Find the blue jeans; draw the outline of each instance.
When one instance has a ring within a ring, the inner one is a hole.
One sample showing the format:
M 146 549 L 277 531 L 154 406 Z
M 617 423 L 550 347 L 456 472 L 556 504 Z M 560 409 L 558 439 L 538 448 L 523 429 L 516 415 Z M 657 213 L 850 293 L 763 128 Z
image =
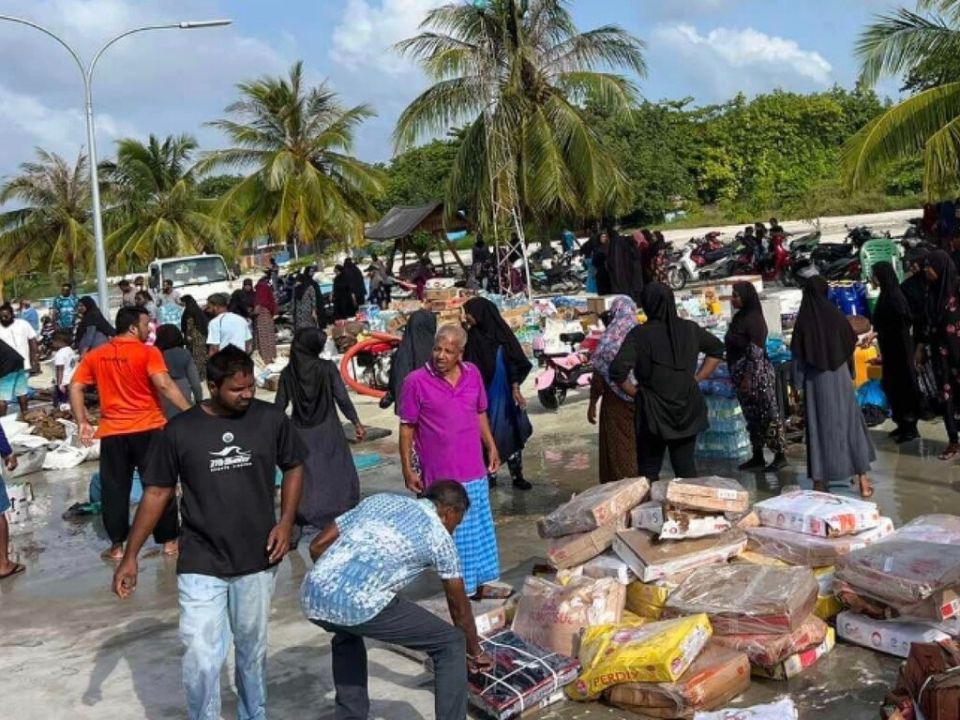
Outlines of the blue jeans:
M 235 646 L 235 681 L 239 697 L 237 720 L 263 720 L 266 716 L 266 683 L 267 629 L 276 572 L 276 568 L 243 576 L 225 578 L 196 574 L 180 574 L 178 580 L 180 615 L 180 637 L 186 648 L 183 660 L 183 679 L 187 697 L 188 717 L 192 720 L 219 720 L 221 707 L 220 690 L 220 674 L 232 639 Z

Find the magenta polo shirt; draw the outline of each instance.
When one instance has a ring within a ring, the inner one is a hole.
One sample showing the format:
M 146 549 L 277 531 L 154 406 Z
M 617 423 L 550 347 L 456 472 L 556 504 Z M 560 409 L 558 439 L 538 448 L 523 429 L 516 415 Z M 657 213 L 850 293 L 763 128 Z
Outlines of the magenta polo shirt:
M 475 366 L 469 363 L 461 363 L 461 375 L 456 386 L 452 386 L 428 364 L 424 367 L 410 373 L 404 381 L 401 393 L 399 412 L 401 423 L 415 426 L 415 449 L 419 458 L 424 486 L 428 487 L 440 480 L 452 480 L 464 483 L 487 477 L 478 415 L 487 411 L 487 398 L 481 374 Z

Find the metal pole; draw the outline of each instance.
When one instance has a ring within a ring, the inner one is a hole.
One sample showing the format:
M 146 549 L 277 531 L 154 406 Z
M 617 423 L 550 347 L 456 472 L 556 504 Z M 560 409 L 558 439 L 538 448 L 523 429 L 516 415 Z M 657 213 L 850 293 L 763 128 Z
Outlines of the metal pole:
M 85 67 L 77 52 L 59 36 L 46 28 L 32 21 L 10 15 L 0 15 L 0 21 L 7 21 L 31 27 L 49 36 L 66 49 L 73 58 L 81 72 L 84 88 L 85 113 L 91 188 L 92 218 L 95 241 L 95 259 L 98 288 L 98 302 L 103 311 L 109 311 L 109 296 L 107 282 L 107 270 L 103 232 L 95 133 L 95 126 L 92 93 L 92 80 L 94 70 L 100 58 L 107 49 L 119 40 L 133 34 L 152 30 L 175 29 L 195 29 L 224 26 L 231 24 L 231 20 L 185 21 L 174 23 L 139 27 L 120 34 L 106 42 L 97 52 L 88 67 Z

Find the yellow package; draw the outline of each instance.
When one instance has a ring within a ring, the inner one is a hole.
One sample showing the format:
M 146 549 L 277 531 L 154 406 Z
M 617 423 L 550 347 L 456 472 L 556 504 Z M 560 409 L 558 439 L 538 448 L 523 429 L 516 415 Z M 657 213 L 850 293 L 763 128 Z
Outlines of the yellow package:
M 631 583 L 627 587 L 627 596 L 626 605 L 627 609 L 640 615 L 645 615 L 633 607 L 648 606 L 663 608 L 664 607 L 671 591 L 669 588 L 657 585 L 636 581 Z
M 596 699 L 608 688 L 616 684 L 642 682 L 656 683 L 676 681 L 688 668 L 705 646 L 712 634 L 712 628 L 706 613 L 659 622 L 646 623 L 640 626 L 608 625 L 589 628 L 582 635 L 580 656 L 582 672 L 577 681 L 567 687 L 566 692 L 571 699 L 580 701 Z
M 739 563 L 745 563 L 757 565 L 780 567 L 788 567 L 789 564 L 773 557 L 767 556 L 751 550 L 745 550 L 736 557 L 732 559 L 732 562 Z
M 624 610 L 621 617 L 621 625 L 640 625 L 649 622 L 649 618 Z
M 641 602 L 635 602 L 633 606 L 635 614 L 640 617 L 651 620 L 659 620 L 665 610 L 665 606 L 656 606 Z
M 832 595 L 826 596 L 818 596 L 818 598 L 813 613 L 817 617 L 825 621 L 829 621 L 838 615 L 844 608 L 838 597 Z

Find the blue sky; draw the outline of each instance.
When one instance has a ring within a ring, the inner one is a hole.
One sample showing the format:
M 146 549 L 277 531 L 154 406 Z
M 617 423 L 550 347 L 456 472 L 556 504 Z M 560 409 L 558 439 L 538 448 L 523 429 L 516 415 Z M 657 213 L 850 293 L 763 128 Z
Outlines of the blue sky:
M 312 81 L 328 80 L 349 104 L 370 102 L 380 115 L 362 129 L 355 152 L 367 160 L 386 160 L 391 156 L 390 134 L 398 113 L 425 85 L 418 70 L 388 50 L 393 43 L 414 33 L 425 11 L 440 0 L 2 0 L 0 12 L 26 17 L 51 27 L 88 57 L 104 38 L 140 24 L 194 18 L 231 17 L 235 25 L 226 29 L 151 33 L 122 41 L 105 56 L 97 72 L 96 95 L 100 155 L 109 155 L 116 137 L 187 132 L 196 135 L 204 147 L 214 147 L 224 141 L 203 122 L 222 116 L 222 109 L 235 97 L 233 85 L 252 76 L 283 73 L 296 59 L 303 58 Z M 573 0 L 571 7 L 582 29 L 615 22 L 646 41 L 649 75 L 639 83 L 648 99 L 693 97 L 699 103 L 721 102 L 741 91 L 751 95 L 778 87 L 801 91 L 824 89 L 835 83 L 851 87 L 858 71 L 852 49 L 859 31 L 873 15 L 899 5 L 893 0 Z M 75 157 L 85 140 L 77 70 L 56 43 L 29 29 L 0 22 L 0 176 L 9 175 L 40 146 Z M 897 82 L 885 81 L 880 90 L 895 94 Z

